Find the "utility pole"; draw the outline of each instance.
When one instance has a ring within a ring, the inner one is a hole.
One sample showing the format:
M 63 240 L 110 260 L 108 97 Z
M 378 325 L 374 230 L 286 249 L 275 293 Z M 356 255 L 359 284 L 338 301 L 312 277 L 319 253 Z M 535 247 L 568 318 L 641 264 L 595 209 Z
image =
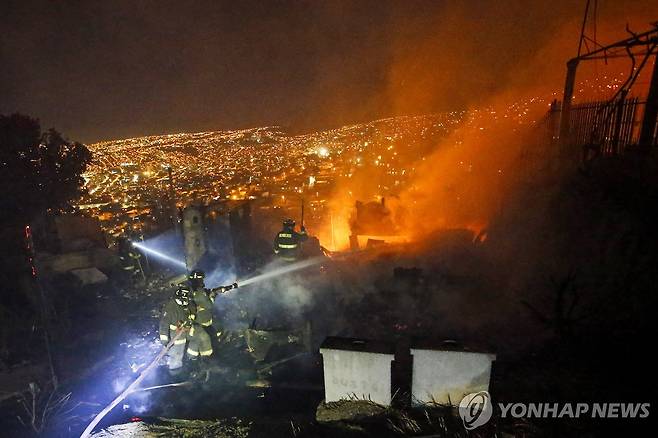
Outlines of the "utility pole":
M 571 109 L 577 69 L 582 54 L 583 44 L 589 50 L 588 40 L 596 46 L 596 41 L 589 38 L 585 32 L 590 12 L 590 6 L 591 0 L 587 0 L 583 17 L 577 53 L 576 57 L 567 62 L 567 72 L 565 82 L 559 126 L 559 143 L 562 147 L 562 152 L 565 153 L 565 146 L 569 144 L 570 120 Z M 594 14 L 596 15 L 597 4 L 598 0 L 594 0 Z M 595 15 L 594 20 L 597 20 Z
M 581 56 L 582 47 L 584 39 L 585 33 L 585 29 L 587 22 L 588 16 L 589 14 L 590 0 L 587 0 L 586 4 L 585 11 L 581 27 L 581 31 L 578 48 L 577 55 L 577 56 Z

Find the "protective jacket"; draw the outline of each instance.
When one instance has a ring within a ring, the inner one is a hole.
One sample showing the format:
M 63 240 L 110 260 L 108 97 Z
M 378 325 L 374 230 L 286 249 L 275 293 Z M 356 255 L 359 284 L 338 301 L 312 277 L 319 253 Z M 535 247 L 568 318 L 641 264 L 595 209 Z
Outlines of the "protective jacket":
M 292 229 L 285 229 L 276 234 L 274 241 L 274 253 L 282 259 L 286 261 L 293 261 L 297 260 L 299 252 L 299 243 L 305 241 L 308 237 L 304 229 L 299 233 Z
M 165 306 L 160 321 L 159 328 L 160 340 L 164 343 L 166 343 L 175 336 L 177 329 L 181 327 L 191 327 L 196 321 L 197 313 L 195 303 L 191 302 L 186 306 L 180 306 L 173 297 Z M 181 336 L 175 341 L 175 345 L 183 344 L 187 341 L 186 336 Z
M 205 288 L 192 289 L 192 299 L 197 307 L 196 322 L 202 326 L 207 327 L 213 324 L 213 300 L 211 297 L 211 291 Z

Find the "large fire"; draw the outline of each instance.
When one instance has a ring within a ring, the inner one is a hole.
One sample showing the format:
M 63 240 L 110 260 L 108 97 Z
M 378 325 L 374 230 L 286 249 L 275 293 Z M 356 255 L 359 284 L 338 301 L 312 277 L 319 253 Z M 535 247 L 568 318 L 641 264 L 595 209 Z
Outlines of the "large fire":
M 471 110 L 454 131 L 433 148 L 433 152 L 425 156 L 409 155 L 395 164 L 400 168 L 409 169 L 409 179 L 404 184 L 384 192 L 377 163 L 370 167 L 359 168 L 351 177 L 340 180 L 329 203 L 331 213 L 318 234 L 323 245 L 332 250 L 343 250 L 355 245 L 350 243 L 350 236 L 354 235 L 360 248 L 367 246 L 367 240 L 395 243 L 412 242 L 440 229 L 468 229 L 476 236 L 485 229 L 492 213 L 499 207 L 504 190 L 509 183 L 521 142 L 522 131 L 530 127 L 547 110 L 549 99 L 530 99 L 503 107 L 493 106 L 483 110 Z M 381 222 L 380 226 L 359 224 L 359 204 L 366 221 Z M 371 212 L 385 199 L 385 207 L 378 220 L 376 212 Z
M 523 151 L 537 146 L 537 128 L 555 100 L 561 100 L 566 61 L 575 55 L 579 26 L 575 19 L 553 35 L 543 47 L 539 47 L 520 65 L 506 76 L 497 93 L 483 101 L 475 99 L 468 110 L 446 114 L 451 132 L 430 150 L 420 154 L 398 145 L 395 164 L 387 157 L 380 157 L 368 166 L 361 167 L 338 183 L 328 204 L 332 213 L 318 233 L 324 246 L 334 251 L 350 248 L 350 235 L 359 236 L 359 247 L 364 239 L 409 242 L 419 241 L 440 230 L 469 229 L 476 238 L 485 239 L 488 223 L 504 206 L 505 197 L 519 180 L 520 170 L 527 172 L 530 166 L 523 161 Z M 628 78 L 633 63 L 627 57 L 584 63 L 579 70 L 573 103 L 609 99 Z M 396 233 L 361 233 L 354 230 L 354 219 L 357 201 L 367 202 L 385 196 Z M 416 84 L 426 84 L 426 88 L 407 95 L 395 87 L 391 100 L 401 102 L 401 110 L 411 105 L 418 96 L 442 96 L 442 86 L 454 87 L 464 82 L 459 78 L 446 78 L 445 82 L 412 81 Z M 627 37 L 623 23 L 616 22 L 612 14 L 604 20 L 599 16 L 598 39 L 603 44 Z M 391 74 L 406 77 L 413 71 L 414 59 L 421 56 L 425 46 L 419 45 L 411 56 L 404 56 Z M 383 183 L 381 169 L 388 166 L 406 172 L 404 183 L 392 186 Z M 630 95 L 643 95 L 646 91 L 647 78 L 641 76 Z M 629 22 L 639 26 L 643 19 L 635 17 Z

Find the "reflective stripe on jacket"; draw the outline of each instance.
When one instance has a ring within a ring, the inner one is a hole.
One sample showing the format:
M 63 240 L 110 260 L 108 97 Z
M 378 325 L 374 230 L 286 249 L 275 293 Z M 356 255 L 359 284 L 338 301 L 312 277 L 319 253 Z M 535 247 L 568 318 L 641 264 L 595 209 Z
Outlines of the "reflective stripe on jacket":
M 298 233 L 293 230 L 283 230 L 277 234 L 274 240 L 274 252 L 285 260 L 296 260 L 299 247 L 299 243 L 307 239 L 306 232 Z
M 187 307 L 183 307 L 177 304 L 173 298 L 166 303 L 160 320 L 159 331 L 160 339 L 164 341 L 171 339 L 174 335 L 179 326 L 185 323 L 195 321 L 196 315 L 196 306 L 192 301 Z M 176 344 L 184 343 L 186 341 L 185 337 L 177 339 Z
M 212 324 L 213 312 L 213 303 L 208 294 L 208 290 L 203 288 L 192 290 L 192 299 L 196 305 L 197 312 L 196 313 L 196 322 L 203 326 L 208 326 Z

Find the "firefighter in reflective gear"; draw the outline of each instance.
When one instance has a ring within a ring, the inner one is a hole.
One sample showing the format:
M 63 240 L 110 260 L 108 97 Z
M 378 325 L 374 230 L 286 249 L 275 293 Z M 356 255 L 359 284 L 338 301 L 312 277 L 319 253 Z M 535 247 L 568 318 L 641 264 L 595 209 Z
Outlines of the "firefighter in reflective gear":
M 292 219 L 286 219 L 283 223 L 283 229 L 276 236 L 274 240 L 274 253 L 282 260 L 289 262 L 296 261 L 299 254 L 299 244 L 308 238 L 305 227 L 303 225 L 299 233 L 295 231 L 295 221 Z
M 191 300 L 191 292 L 188 286 L 180 285 L 173 298 L 165 306 L 160 322 L 159 330 L 161 342 L 165 345 L 173 338 L 178 330 L 183 330 L 187 332 L 175 340 L 174 344 L 168 353 L 168 367 L 171 372 L 176 373 L 180 371 L 183 365 L 183 359 L 186 351 L 191 359 L 209 356 L 213 353 L 210 337 L 196 322 L 197 314 L 196 304 Z M 187 351 L 185 347 L 187 343 Z
M 128 274 L 134 281 L 139 277 L 144 278 L 144 273 L 141 264 L 141 255 L 126 237 L 120 237 L 117 243 L 119 259 L 122 270 Z
M 203 271 L 195 270 L 188 275 L 188 280 L 192 295 L 192 299 L 197 307 L 197 322 L 204 327 L 212 326 L 213 321 L 213 303 L 209 295 L 209 291 L 205 287 L 204 281 L 205 275 Z
M 211 289 L 207 289 L 204 282 L 205 274 L 202 270 L 193 270 L 188 276 L 188 280 L 192 293 L 192 299 L 195 303 L 197 307 L 197 323 L 206 329 L 211 337 L 219 340 L 223 332 L 218 320 L 213 320 L 213 314 L 214 302 L 217 295 L 237 287 L 237 283 L 227 286 L 222 286 Z

